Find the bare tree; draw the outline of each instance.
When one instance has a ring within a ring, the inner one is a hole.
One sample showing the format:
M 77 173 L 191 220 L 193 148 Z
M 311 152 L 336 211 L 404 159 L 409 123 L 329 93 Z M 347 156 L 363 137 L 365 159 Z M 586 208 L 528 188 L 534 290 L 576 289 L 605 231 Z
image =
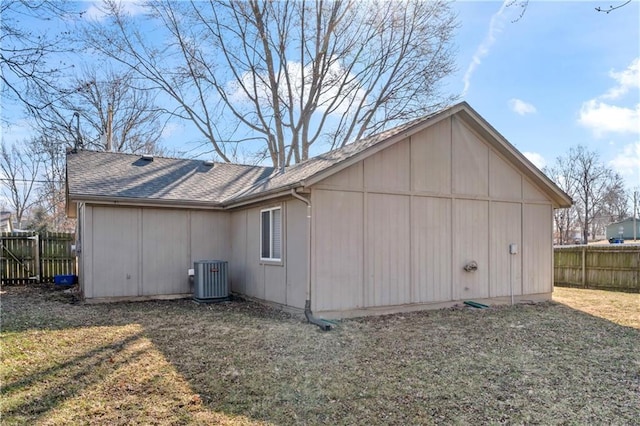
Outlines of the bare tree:
M 41 159 L 34 151 L 28 148 L 24 151 L 19 150 L 14 144 L 10 148 L 3 142 L 0 147 L 0 168 L 2 184 L 2 194 L 8 200 L 10 208 L 14 211 L 18 228 L 22 226 L 23 219 L 28 210 L 38 202 L 36 186 L 37 186 L 41 164 Z
M 74 225 L 66 218 L 65 203 L 65 174 L 66 150 L 78 146 L 95 150 L 147 154 L 162 154 L 163 150 L 159 143 L 162 132 L 162 110 L 155 106 L 153 93 L 133 86 L 131 72 L 118 73 L 111 70 L 100 74 L 96 69 L 87 69 L 82 76 L 72 79 L 66 98 L 50 101 L 49 106 L 35 117 L 39 127 L 39 135 L 31 140 L 31 150 L 38 153 L 43 160 L 42 169 L 43 180 L 38 189 L 41 201 L 40 221 L 47 220 L 50 229 L 68 230 Z M 107 134 L 109 130 L 111 139 Z
M 612 178 L 603 197 L 603 202 L 601 208 L 600 216 L 605 217 L 608 223 L 623 220 L 630 216 L 629 203 L 632 197 L 625 188 L 623 178 L 618 174 L 613 174 Z
M 307 159 L 314 143 L 324 141 L 327 148 L 340 147 L 352 140 L 383 129 L 392 124 L 428 113 L 453 101 L 453 97 L 441 95 L 439 83 L 456 67 L 451 43 L 457 23 L 448 3 L 441 1 L 426 2 L 417 0 L 360 2 L 355 0 L 306 2 L 294 1 L 234 1 L 211 0 L 199 2 L 152 1 L 147 3 L 146 19 L 158 25 L 159 34 L 143 33 L 137 19 L 126 14 L 117 1 L 105 1 L 105 7 L 110 19 L 94 23 L 84 35 L 92 48 L 130 68 L 175 102 L 175 115 L 192 122 L 211 145 L 218 157 L 225 162 L 240 143 L 252 143 L 254 153 L 270 158 L 274 166 L 281 167 Z
M 41 133 L 47 137 L 40 138 L 40 142 L 53 143 L 57 141 L 60 151 L 64 153 L 64 147 L 73 147 L 79 143 L 84 147 L 96 150 L 148 154 L 161 154 L 162 150 L 159 141 L 162 135 L 164 111 L 155 104 L 155 95 L 151 91 L 135 86 L 132 71 L 117 72 L 110 70 L 100 72 L 95 68 L 86 68 L 82 75 L 71 80 L 69 87 L 64 90 L 69 94 L 62 99 L 49 101 L 49 108 L 41 113 L 38 118 Z M 48 152 L 51 147 L 42 147 Z
M 624 180 L 618 173 L 612 173 L 612 178 L 603 196 L 601 205 L 595 215 L 592 227 L 592 236 L 598 233 L 605 234 L 607 225 L 626 219 L 632 216 L 633 206 L 633 194 L 628 191 L 624 186 Z
M 521 8 L 521 14 L 513 21 L 515 22 L 521 19 L 524 15 L 529 5 L 529 0 L 512 0 L 507 3 L 507 7 L 517 7 Z M 607 7 L 601 7 L 599 6 L 595 7 L 595 11 L 604 13 L 608 14 L 629 4 L 632 0 L 627 0 L 620 2 L 616 5 L 610 5 Z
M 598 153 L 592 151 L 588 151 L 583 145 L 569 151 L 569 155 L 572 159 L 575 168 L 573 177 L 576 187 L 576 193 L 579 209 L 579 215 L 582 224 L 583 238 L 585 244 L 588 240 L 590 226 L 593 219 L 602 205 L 613 175 L 612 170 L 606 167 L 600 162 Z
M 3 102 L 16 101 L 35 116 L 48 105 L 39 103 L 33 95 L 45 93 L 51 98 L 60 99 L 66 95 L 58 89 L 57 82 L 63 72 L 74 67 L 67 55 L 73 51 L 73 46 L 63 29 L 48 31 L 50 21 L 56 20 L 60 23 L 69 21 L 69 18 L 80 15 L 73 13 L 70 3 L 65 2 L 42 0 L 36 2 L 27 0 L 3 0 L 0 4 L 0 29 L 0 63 L 2 86 L 2 98 Z M 6 122 L 7 118 L 3 115 L 2 120 Z
M 611 13 L 611 12 L 621 8 L 631 3 L 631 0 L 626 0 L 614 6 L 615 5 L 610 5 L 607 7 L 596 7 L 595 10 L 599 12 L 603 12 L 607 14 Z
M 52 228 L 51 220 L 45 208 L 42 204 L 38 204 L 33 207 L 29 218 L 24 225 L 24 229 L 35 231 L 39 233 L 51 231 L 60 232 L 61 230 L 57 228 Z
M 576 205 L 574 203 L 571 207 L 563 209 L 554 209 L 554 222 L 556 230 L 556 236 L 557 244 L 562 245 L 569 243 L 573 243 L 578 218 Z M 543 171 L 549 177 L 566 193 L 575 198 L 575 181 L 573 178 L 573 167 L 571 163 L 562 158 L 557 158 L 555 164 L 550 167 L 545 167 Z
M 622 177 L 601 162 L 598 154 L 581 145 L 570 149 L 566 155 L 557 158 L 555 164 L 551 167 L 545 168 L 545 172 L 559 187 L 573 198 L 574 204 L 571 208 L 554 211 L 555 226 L 559 236 L 558 243 L 563 244 L 570 242 L 574 239 L 574 233 L 578 228 L 582 235 L 582 240 L 585 244 L 589 239 L 589 233 L 593 236 L 601 232 L 608 223 L 626 217 L 628 210 L 628 198 L 624 185 Z
M 603 210 L 606 203 L 606 199 L 611 190 L 617 185 L 621 185 L 621 178 L 601 162 L 598 153 L 590 150 L 583 146 L 579 146 L 570 149 L 566 157 L 558 160 L 566 163 L 568 168 L 572 171 L 570 177 L 573 182 L 573 197 L 576 204 L 578 218 L 582 232 L 583 242 L 587 243 L 594 218 Z
M 42 133 L 36 138 L 32 139 L 31 150 L 37 152 L 42 161 L 41 182 L 38 188 L 38 196 L 39 202 L 36 211 L 41 227 L 46 225 L 47 229 L 58 231 L 71 232 L 75 229 L 75 220 L 68 218 L 66 214 L 66 189 L 65 185 L 66 161 L 66 151 L 55 134 Z

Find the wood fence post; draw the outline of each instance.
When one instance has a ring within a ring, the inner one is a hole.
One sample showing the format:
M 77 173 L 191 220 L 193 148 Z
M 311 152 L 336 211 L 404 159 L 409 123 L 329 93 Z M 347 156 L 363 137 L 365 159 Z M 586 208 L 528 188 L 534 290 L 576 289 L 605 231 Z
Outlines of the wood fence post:
M 38 283 L 42 282 L 41 281 L 41 275 L 40 254 L 40 241 L 39 234 L 35 234 L 35 244 L 36 248 L 35 259 L 35 264 L 36 272 L 35 276 Z
M 640 250 L 637 254 L 636 260 L 635 285 L 636 290 L 640 293 Z
M 586 247 L 585 245 L 582 249 L 582 287 L 586 289 Z

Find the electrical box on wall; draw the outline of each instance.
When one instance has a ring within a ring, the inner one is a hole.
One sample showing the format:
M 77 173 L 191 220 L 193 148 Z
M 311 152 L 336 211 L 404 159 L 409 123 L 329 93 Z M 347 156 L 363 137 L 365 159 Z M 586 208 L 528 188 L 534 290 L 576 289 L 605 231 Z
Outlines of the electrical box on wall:
M 514 243 L 513 243 L 509 245 L 509 253 L 513 255 L 518 254 L 518 245 Z

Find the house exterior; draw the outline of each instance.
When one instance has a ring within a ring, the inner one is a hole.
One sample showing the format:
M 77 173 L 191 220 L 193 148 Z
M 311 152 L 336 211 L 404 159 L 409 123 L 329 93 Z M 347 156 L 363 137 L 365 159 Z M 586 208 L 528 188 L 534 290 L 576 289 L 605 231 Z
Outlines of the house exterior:
M 11 232 L 13 231 L 12 220 L 12 216 L 11 212 L 7 211 L 0 211 L 0 232 Z
M 630 217 L 621 221 L 612 223 L 606 226 L 606 239 L 617 239 L 621 237 L 625 240 L 634 240 L 634 223 L 636 228 L 635 238 L 640 240 L 640 218 L 636 218 L 635 223 L 633 217 Z
M 282 173 L 272 168 L 226 164 L 209 165 L 197 160 L 146 158 L 135 155 L 78 151 L 67 156 L 68 214 L 78 217 L 79 282 L 86 300 L 151 297 L 177 297 L 190 295 L 187 271 L 199 259 L 228 260 L 232 292 L 300 311 L 306 303 L 318 317 L 333 318 L 448 306 L 464 299 L 498 304 L 514 300 L 549 300 L 553 287 L 552 209 L 571 206 L 571 199 L 509 143 L 465 102 L 444 110 L 289 167 Z

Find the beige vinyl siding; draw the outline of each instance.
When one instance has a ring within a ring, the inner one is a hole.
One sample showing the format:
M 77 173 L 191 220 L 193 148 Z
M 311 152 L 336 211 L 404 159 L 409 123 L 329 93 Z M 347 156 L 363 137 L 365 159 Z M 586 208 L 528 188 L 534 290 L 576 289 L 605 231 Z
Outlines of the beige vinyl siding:
M 292 199 L 262 205 L 231 212 L 230 225 L 231 261 L 230 271 L 231 287 L 233 291 L 255 298 L 295 308 L 304 308 L 307 283 L 307 216 L 306 205 L 301 201 Z M 262 210 L 281 206 L 282 232 L 282 261 L 260 260 L 260 219 Z
M 522 207 L 521 203 L 497 202 L 492 202 L 490 206 L 490 273 L 489 281 L 490 285 L 489 292 L 490 297 L 511 296 L 511 285 L 515 296 L 522 294 L 522 257 L 520 253 L 522 249 L 522 225 Z M 510 244 L 517 244 L 518 254 L 510 254 Z
M 346 313 L 384 307 L 497 298 L 507 302 L 513 285 L 514 295 L 526 299 L 526 294 L 543 294 L 549 297 L 551 290 L 551 201 L 512 164 L 459 119 L 450 117 L 349 167 L 312 187 L 313 209 L 313 309 L 320 314 Z M 462 268 L 472 260 L 478 263 L 478 271 L 468 272 Z M 509 244 L 518 244 L 518 254 L 509 254 Z
M 368 249 L 366 258 L 365 269 L 367 273 L 367 285 L 365 286 L 366 306 L 374 306 L 397 305 L 411 303 L 410 254 L 410 196 L 371 193 L 367 197 L 367 204 L 366 208 L 367 222 L 365 237 L 365 245 Z
M 453 204 L 454 216 L 452 233 L 453 237 L 453 247 L 454 257 L 453 268 L 454 298 L 458 300 L 474 298 L 487 298 L 489 294 L 489 257 L 488 250 L 489 228 L 489 203 L 485 201 L 456 199 Z M 463 269 L 466 265 L 475 261 L 479 268 L 474 272 L 468 272 Z
M 452 262 L 451 207 L 451 199 L 417 196 L 413 197 L 411 214 L 412 222 L 411 236 L 412 240 L 412 276 L 414 301 L 418 303 L 440 302 L 452 300 L 451 284 Z
M 83 251 L 83 255 L 88 263 L 85 273 L 86 297 L 90 298 L 139 296 L 140 275 L 139 224 L 140 226 L 139 210 L 135 208 L 109 208 L 88 206 L 86 216 L 90 217 L 91 231 L 86 233 Z
M 312 192 L 313 222 L 314 229 L 312 241 L 313 245 L 312 272 L 313 276 L 312 301 L 314 310 L 337 310 L 364 307 L 363 294 L 363 253 L 363 223 L 364 208 L 363 193 L 317 190 Z
M 193 210 L 188 212 L 190 228 L 190 239 L 188 245 L 190 248 L 190 264 L 202 260 L 223 260 L 230 261 L 230 246 L 231 222 L 230 213 L 214 213 L 206 211 Z
M 191 290 L 188 279 L 188 271 L 196 260 L 229 260 L 229 214 L 224 212 L 134 207 L 116 207 L 97 205 L 85 205 L 81 211 L 81 227 L 84 231 L 79 262 L 83 265 L 81 283 L 86 299 L 190 294 Z
M 523 245 L 522 249 L 523 263 L 523 290 L 524 294 L 531 294 L 551 292 L 553 280 L 552 216 L 552 210 L 551 205 L 525 204 L 523 212 Z
M 320 183 L 317 187 L 323 187 L 332 188 L 362 190 L 363 188 L 363 162 L 361 161 L 327 178 Z
M 287 237 L 285 248 L 285 256 L 287 260 L 286 267 L 286 305 L 295 307 L 303 308 L 305 303 L 308 283 L 307 269 L 309 248 L 308 237 L 308 227 L 307 208 L 306 204 L 298 200 L 291 200 L 286 203 L 286 215 L 288 219 L 285 223 L 286 229 L 285 234 Z
M 244 266 L 246 270 L 245 281 L 245 291 L 248 296 L 265 300 L 265 264 L 260 261 L 260 215 L 260 208 L 253 208 L 246 211 L 246 216 L 247 238 L 244 243 L 245 247 L 245 261 Z M 282 266 L 276 265 L 269 265 L 270 267 L 279 268 Z M 236 243 L 233 240 L 232 244 Z
M 451 120 L 444 120 L 431 127 L 428 131 L 417 134 L 412 137 L 411 149 L 411 170 L 413 190 L 417 192 L 427 192 L 445 194 L 451 194 Z
M 188 275 L 185 271 L 189 268 L 188 246 L 189 242 L 189 217 L 185 211 L 177 210 L 164 211 L 157 209 L 143 209 L 141 226 L 142 230 L 141 249 L 142 283 L 140 295 L 172 294 L 189 293 Z
M 491 152 L 490 157 L 490 197 L 499 199 L 520 200 L 522 197 L 522 177 L 515 168 L 510 165 L 495 152 Z
M 85 236 L 91 230 L 87 225 L 89 219 L 86 214 L 87 210 L 85 203 L 77 203 L 76 206 L 77 211 L 76 215 L 77 219 L 76 225 L 77 229 L 76 240 L 76 251 L 78 270 L 78 283 L 81 290 L 86 293 L 85 277 L 88 264 L 86 261 L 87 255 L 86 256 L 87 251 L 84 246 Z M 88 250 L 89 254 L 92 250 Z
M 471 130 L 460 119 L 452 118 L 452 137 L 453 189 L 454 194 L 487 196 L 489 191 L 489 147 Z
M 364 160 L 364 182 L 367 190 L 375 190 L 409 191 L 410 187 L 410 168 L 408 167 L 410 159 L 410 145 L 408 140 L 396 144 Z
M 248 295 L 247 288 L 247 268 L 245 267 L 247 260 L 247 210 L 239 210 L 231 213 L 230 224 L 231 260 L 229 266 L 229 273 L 231 290 L 234 292 Z
M 523 177 L 523 196 L 524 200 L 529 201 L 538 201 L 548 203 L 548 200 L 542 191 L 539 189 L 527 179 Z
M 264 300 L 271 301 L 283 305 L 287 305 L 286 272 L 285 266 L 264 265 Z

